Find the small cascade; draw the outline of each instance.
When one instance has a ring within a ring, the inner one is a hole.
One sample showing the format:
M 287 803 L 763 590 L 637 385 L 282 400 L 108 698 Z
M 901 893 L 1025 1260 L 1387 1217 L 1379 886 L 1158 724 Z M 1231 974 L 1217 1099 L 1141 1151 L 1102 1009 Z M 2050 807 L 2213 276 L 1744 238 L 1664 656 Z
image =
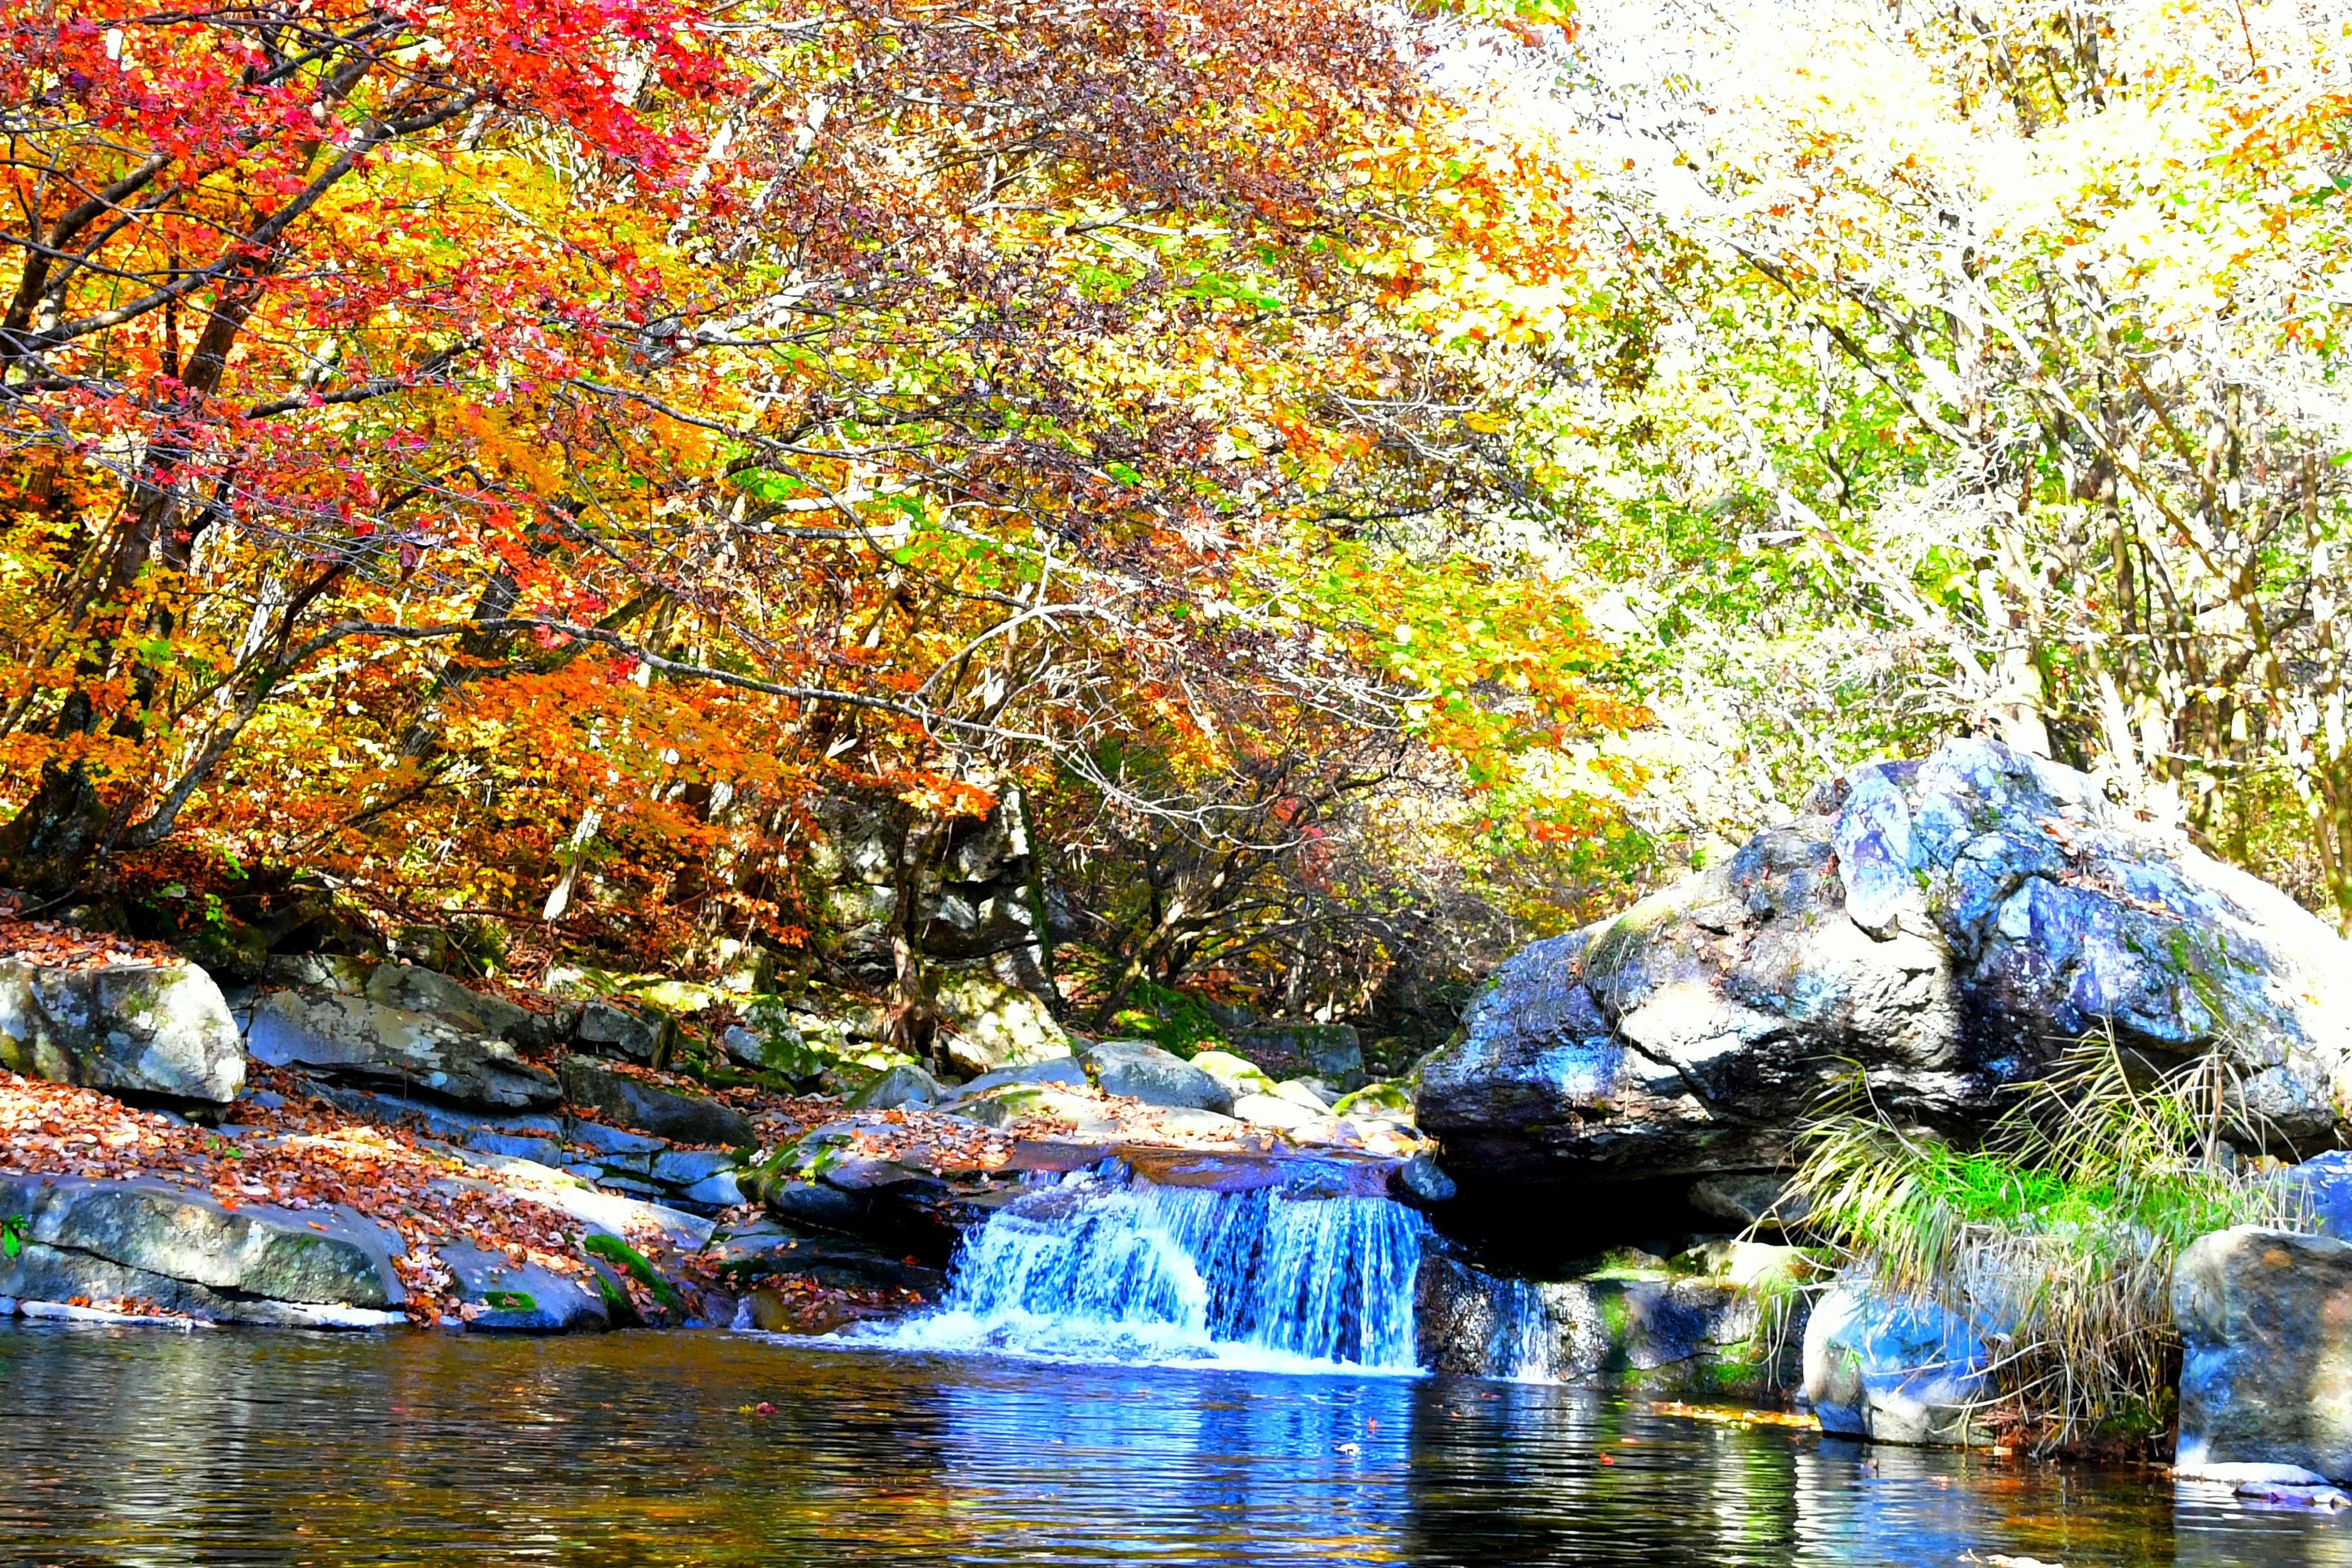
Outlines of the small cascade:
M 1015 1200 L 965 1239 L 951 1268 L 951 1286 L 939 1310 L 888 1329 L 880 1338 L 905 1348 L 1002 1351 L 1074 1359 L 1204 1361 L 1265 1366 L 1338 1363 L 1379 1370 L 1416 1370 L 1414 1293 L 1425 1229 L 1419 1215 L 1384 1197 L 1291 1195 L 1273 1186 L 1238 1193 L 1154 1184 L 1114 1163 L 1071 1174 Z
M 1493 1278 L 1489 1291 L 1492 1316 L 1484 1370 L 1487 1375 L 1518 1382 L 1547 1382 L 1555 1379 L 1554 1347 L 1555 1331 L 1546 1298 L 1539 1286 L 1521 1279 Z
M 1562 1298 L 1567 1288 L 1490 1273 L 1456 1257 L 1433 1255 L 1422 1270 L 1418 1293 L 1420 1347 L 1432 1370 L 1467 1375 L 1530 1383 L 1563 1381 L 1580 1374 L 1575 1302 Z

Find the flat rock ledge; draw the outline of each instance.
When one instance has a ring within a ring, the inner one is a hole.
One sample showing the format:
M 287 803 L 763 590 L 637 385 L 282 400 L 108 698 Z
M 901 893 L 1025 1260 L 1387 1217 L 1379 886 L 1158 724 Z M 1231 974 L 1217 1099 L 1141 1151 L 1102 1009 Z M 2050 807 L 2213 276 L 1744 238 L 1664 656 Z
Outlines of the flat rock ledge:
M 322 1329 L 373 1329 L 404 1324 L 406 1293 L 391 1261 L 398 1242 L 375 1224 L 346 1207 L 296 1211 L 258 1205 L 230 1209 L 209 1195 L 157 1180 L 111 1180 L 0 1173 L 0 1223 L 10 1224 L 17 1243 L 13 1256 L 0 1256 L 0 1293 L 32 1316 L 45 1303 L 135 1316 L 156 1312 L 200 1321 Z

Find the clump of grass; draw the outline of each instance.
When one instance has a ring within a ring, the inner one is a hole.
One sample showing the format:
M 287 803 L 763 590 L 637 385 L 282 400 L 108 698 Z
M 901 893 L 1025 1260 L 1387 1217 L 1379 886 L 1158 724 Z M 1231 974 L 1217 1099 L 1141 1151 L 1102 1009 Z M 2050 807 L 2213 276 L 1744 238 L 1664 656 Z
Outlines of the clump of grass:
M 1990 1351 L 1989 1418 L 2046 1449 L 2148 1438 L 2169 1426 L 2179 1352 L 2168 1297 L 2178 1254 L 2200 1235 L 2242 1224 L 2298 1225 L 2303 1217 L 2299 1194 L 2230 1147 L 2223 1131 L 2260 1147 L 2259 1131 L 2232 1121 L 2238 1098 L 2226 1052 L 2216 1050 L 2180 1067 L 2161 1070 L 2108 1037 L 2082 1042 L 2048 1079 L 2026 1086 L 1981 1147 L 1964 1150 L 1879 1116 L 1864 1091 L 1812 1127 L 1797 1184 L 1811 1203 L 1810 1226 L 1886 1290 L 1941 1305 L 1974 1325 Z

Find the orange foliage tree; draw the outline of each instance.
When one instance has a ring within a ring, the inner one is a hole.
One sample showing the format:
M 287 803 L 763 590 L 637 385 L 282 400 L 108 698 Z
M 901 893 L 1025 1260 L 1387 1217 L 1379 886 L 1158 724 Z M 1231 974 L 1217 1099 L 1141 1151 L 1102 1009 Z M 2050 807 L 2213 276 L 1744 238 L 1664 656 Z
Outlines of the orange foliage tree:
M 1590 679 L 1604 657 L 1555 584 L 1512 579 L 1443 524 L 1510 488 L 1500 469 L 1433 458 L 1446 438 L 1477 439 L 1478 385 L 1408 311 L 1390 264 L 1424 232 L 1460 251 L 1459 216 L 1412 217 L 1433 117 L 1410 36 L 1363 9 L 1294 0 L 1125 0 L 1068 10 L 1005 0 L 777 7 L 608 0 L 562 6 L 275 1 L 222 13 L 0 0 L 9 213 L 0 223 L 0 768 L 18 805 L 0 838 L 13 880 L 60 895 L 162 851 L 300 865 L 383 902 L 541 918 L 618 942 L 719 921 L 792 937 L 791 858 L 813 790 L 872 788 L 935 813 L 974 812 L 1022 779 L 1183 816 L 1240 776 L 1349 777 L 1365 736 L 1454 746 L 1486 777 L 1543 738 L 1629 721 Z M 1151 751 L 1150 800 L 1122 762 Z M 1457 608 L 1493 600 L 1465 643 Z

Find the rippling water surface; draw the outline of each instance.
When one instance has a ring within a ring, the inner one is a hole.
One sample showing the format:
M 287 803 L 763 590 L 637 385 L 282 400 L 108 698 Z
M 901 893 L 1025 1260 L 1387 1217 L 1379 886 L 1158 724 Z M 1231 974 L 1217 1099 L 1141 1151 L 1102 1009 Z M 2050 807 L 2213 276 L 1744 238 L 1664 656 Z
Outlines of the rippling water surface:
M 1650 1413 L 1645 1402 L 1539 1385 L 1057 1364 L 814 1349 L 719 1333 L 623 1334 L 570 1342 L 19 1327 L 0 1327 L 0 1563 L 35 1564 L 274 1565 L 713 1564 L 1952 1564 L 2004 1554 L 2068 1564 L 2352 1565 L 2352 1522 L 2183 1498 L 2153 1477 L 1853 1447 L 1779 1427 L 1739 1428 Z

